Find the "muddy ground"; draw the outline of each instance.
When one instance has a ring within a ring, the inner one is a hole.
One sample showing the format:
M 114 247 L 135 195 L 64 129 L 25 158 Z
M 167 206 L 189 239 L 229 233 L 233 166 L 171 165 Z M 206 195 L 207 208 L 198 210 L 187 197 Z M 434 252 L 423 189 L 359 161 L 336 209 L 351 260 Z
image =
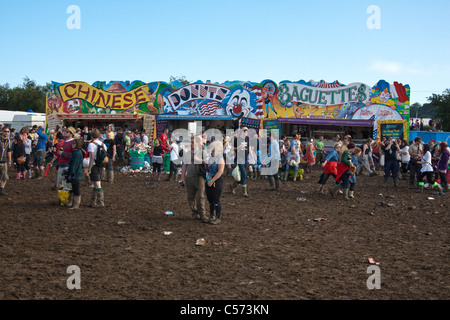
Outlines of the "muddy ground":
M 249 199 L 243 198 L 240 191 L 234 196 L 227 189 L 233 178 L 227 176 L 223 199 L 223 219 L 220 225 L 205 224 L 191 218 L 186 199 L 186 190 L 176 182 L 161 181 L 155 184 L 146 184 L 151 180 L 147 174 L 123 174 L 116 171 L 114 184 L 103 183 L 106 207 L 101 209 L 87 208 L 92 190 L 87 186 L 82 187 L 82 209 L 70 211 L 58 204 L 56 191 L 50 190 L 57 177 L 54 171 L 42 180 L 15 181 L 12 172 L 6 188 L 7 196 L 0 197 L 0 300 L 286 300 L 446 300 L 450 298 L 449 259 L 449 198 L 427 189 L 422 195 L 408 189 L 408 181 L 400 181 L 400 187 L 395 189 L 391 180 L 388 188 L 383 188 L 382 176 L 358 176 L 356 199 L 349 201 L 317 193 L 319 169 L 305 175 L 303 181 L 288 181 L 282 183 L 280 192 L 268 191 L 268 180 L 249 181 Z M 72 274 L 66 271 L 73 265 L 80 267 L 81 289 L 68 290 L 67 281 Z M 379 289 L 369 289 L 367 282 L 370 276 L 375 286 L 378 278 Z M 207 240 L 204 246 L 195 245 L 198 238 Z M 371 273 L 370 266 L 378 266 L 378 273 Z M 367 259 L 372 257 L 377 264 L 371 265 Z M 174 215 L 166 216 L 165 211 L 172 211 Z

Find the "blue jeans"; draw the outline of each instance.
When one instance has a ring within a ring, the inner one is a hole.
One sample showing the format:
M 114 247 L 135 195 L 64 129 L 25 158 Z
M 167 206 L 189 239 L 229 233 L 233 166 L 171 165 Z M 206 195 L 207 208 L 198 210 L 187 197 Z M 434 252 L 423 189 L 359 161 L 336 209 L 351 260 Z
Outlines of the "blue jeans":
M 291 166 L 288 164 L 287 163 L 285 170 L 288 171 L 292 169 L 295 171 L 298 171 L 299 170 L 299 166 L 298 165 L 292 166 Z
M 240 170 L 241 178 L 240 184 L 242 185 L 246 185 L 247 173 L 248 168 L 248 164 L 238 164 L 239 170 Z
M 394 160 L 389 160 L 385 162 L 385 164 L 384 169 L 385 173 L 384 177 L 386 178 L 389 177 L 390 173 L 392 173 L 392 177 L 395 179 L 396 179 L 399 171 L 399 165 L 398 161 Z

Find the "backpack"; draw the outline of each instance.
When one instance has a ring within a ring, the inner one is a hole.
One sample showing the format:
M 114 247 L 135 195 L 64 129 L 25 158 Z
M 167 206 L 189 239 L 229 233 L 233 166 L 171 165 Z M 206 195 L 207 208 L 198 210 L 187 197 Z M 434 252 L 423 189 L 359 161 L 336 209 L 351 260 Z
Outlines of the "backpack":
M 100 145 L 97 144 L 97 151 L 95 163 L 95 166 L 100 167 L 104 167 L 108 161 L 107 152 L 104 147 L 104 145 L 103 143 Z

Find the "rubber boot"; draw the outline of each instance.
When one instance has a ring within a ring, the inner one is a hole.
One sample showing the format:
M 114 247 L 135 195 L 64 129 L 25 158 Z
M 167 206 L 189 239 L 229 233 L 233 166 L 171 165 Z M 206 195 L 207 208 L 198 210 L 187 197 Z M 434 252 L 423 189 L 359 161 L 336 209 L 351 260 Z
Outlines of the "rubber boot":
M 253 171 L 250 171 L 249 174 L 249 179 L 254 180 L 254 176 Z
M 114 171 L 112 170 L 108 172 L 110 172 L 110 178 L 109 176 L 110 179 L 109 181 L 112 185 L 114 182 Z
M 344 200 L 349 200 L 348 194 L 349 196 L 349 190 L 348 188 L 344 188 L 343 191 L 343 196 Z
M 209 223 L 214 224 L 215 218 L 215 210 L 216 208 L 215 203 L 210 203 L 210 208 Z
M 95 206 L 92 207 L 96 208 L 100 208 L 105 207 L 104 202 L 104 194 L 102 189 L 98 190 L 95 191 L 97 191 L 96 196 L 96 202 Z
M 440 185 L 436 182 L 435 182 L 432 187 L 435 188 L 437 188 L 440 193 L 444 192 L 443 191 L 443 189 L 441 185 Z
M 419 182 L 418 185 L 418 193 L 423 193 L 424 185 L 424 183 L 423 182 Z
M 353 199 L 354 199 L 354 191 L 349 191 L 348 196 L 348 198 Z
M 36 180 L 39 176 L 39 168 L 35 168 L 33 169 L 34 173 L 34 177 Z
M 70 192 L 69 202 L 65 205 L 70 208 L 73 206 L 74 201 L 74 197 L 73 192 Z
M 68 209 L 79 209 L 79 208 L 81 201 L 81 196 L 74 196 L 73 199 L 73 205 Z
M 219 203 L 214 203 L 215 211 L 215 219 L 210 223 L 215 224 L 219 224 L 221 221 L 221 204 Z
M 394 187 L 398 187 L 399 186 L 398 183 L 398 177 L 397 177 L 395 178 L 394 179 Z
M 293 181 L 296 181 L 297 180 L 298 170 L 294 170 Z
M 40 180 L 43 179 L 44 170 L 42 170 L 39 168 L 37 169 L 36 170 L 36 179 Z
M 234 194 L 235 194 L 235 192 L 239 184 L 237 181 L 234 181 L 232 185 L 230 185 L 231 193 Z
M 388 181 L 389 176 L 384 176 L 384 187 L 387 187 Z
M 105 182 L 109 182 L 110 180 L 110 172 L 112 171 L 104 169 L 103 172 L 104 179 L 102 180 Z
M 172 177 L 172 172 L 169 172 L 169 174 L 166 180 L 164 181 L 170 181 Z
M 32 178 L 32 173 L 30 169 L 28 170 L 27 171 L 28 179 Z
M 269 190 L 274 190 L 275 186 L 274 188 L 274 180 L 275 180 L 273 176 L 269 176 Z
M 324 186 L 326 185 L 322 184 L 321 184 L 319 189 L 319 193 L 322 194 L 324 194 L 324 190 L 323 192 L 324 189 Z
M 334 197 L 338 196 L 337 195 L 337 193 L 341 187 L 340 184 L 336 184 L 334 187 L 329 190 L 330 194 Z
M 242 185 L 243 196 L 245 197 L 249 197 L 247 191 L 247 185 Z
M 97 205 L 97 198 L 98 190 L 94 188 L 92 192 L 91 201 L 89 206 L 95 208 Z
M 16 180 L 20 180 L 21 178 L 21 174 L 19 171 L 16 175 Z
M 156 180 L 159 181 L 160 181 L 160 174 L 162 173 L 158 172 L 157 172 L 156 176 Z
M 289 172 L 287 169 L 284 173 L 283 177 L 283 181 L 286 181 L 288 177 Z
M 274 178 L 275 184 L 275 190 L 278 191 L 280 190 L 280 180 L 279 178 L 277 179 Z
M 22 171 L 22 177 L 25 181 L 27 178 L 27 174 L 25 170 L 23 173 Z

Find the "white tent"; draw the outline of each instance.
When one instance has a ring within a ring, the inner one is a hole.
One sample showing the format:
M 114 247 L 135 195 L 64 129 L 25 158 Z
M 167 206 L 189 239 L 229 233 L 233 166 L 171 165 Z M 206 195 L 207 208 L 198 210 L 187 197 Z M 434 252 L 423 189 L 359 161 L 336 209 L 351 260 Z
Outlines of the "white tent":
M 17 130 L 19 130 L 26 126 L 30 127 L 34 125 L 41 126 L 45 126 L 45 113 L 39 113 L 19 111 L 0 110 L 0 121 L 4 126 L 8 126 Z

